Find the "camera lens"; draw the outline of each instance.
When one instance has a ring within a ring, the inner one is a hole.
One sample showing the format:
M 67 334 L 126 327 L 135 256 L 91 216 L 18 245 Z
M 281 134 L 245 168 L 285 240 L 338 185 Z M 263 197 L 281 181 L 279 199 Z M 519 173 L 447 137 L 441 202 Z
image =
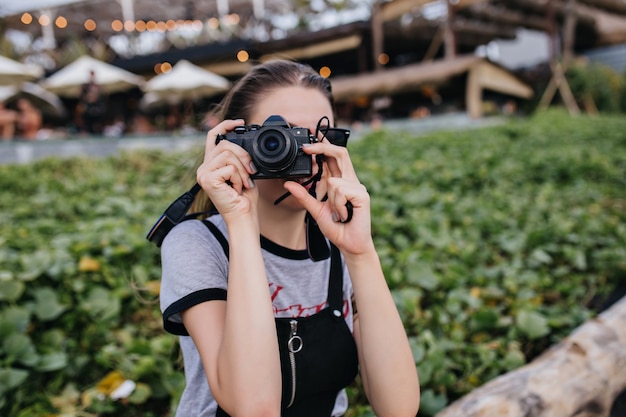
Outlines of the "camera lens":
M 288 131 L 283 131 L 272 129 L 261 130 L 253 143 L 253 150 L 252 154 L 255 164 L 258 169 L 267 173 L 278 174 L 289 170 L 296 158 L 298 149 L 294 138 L 290 136 Z
M 265 137 L 261 145 L 266 152 L 269 153 L 274 153 L 278 149 L 280 145 L 279 138 L 276 137 L 272 135 Z

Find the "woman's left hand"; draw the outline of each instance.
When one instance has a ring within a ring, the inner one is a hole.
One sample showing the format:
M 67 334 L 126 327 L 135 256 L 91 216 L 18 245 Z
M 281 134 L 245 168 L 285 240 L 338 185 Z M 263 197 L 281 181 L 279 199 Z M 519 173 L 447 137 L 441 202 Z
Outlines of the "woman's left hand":
M 360 183 L 353 166 L 348 152 L 345 147 L 335 146 L 325 141 L 303 146 L 304 152 L 311 155 L 324 155 L 324 166 L 325 172 L 317 190 L 327 192 L 327 201 L 319 201 L 309 194 L 306 189 L 296 182 L 291 181 L 285 182 L 285 188 L 300 202 L 316 221 L 323 234 L 345 254 L 359 255 L 369 252 L 373 249 L 373 243 L 371 235 L 370 208 L 370 198 L 365 186 Z M 347 205 L 348 201 L 352 206 L 352 218 L 347 222 L 349 215 Z

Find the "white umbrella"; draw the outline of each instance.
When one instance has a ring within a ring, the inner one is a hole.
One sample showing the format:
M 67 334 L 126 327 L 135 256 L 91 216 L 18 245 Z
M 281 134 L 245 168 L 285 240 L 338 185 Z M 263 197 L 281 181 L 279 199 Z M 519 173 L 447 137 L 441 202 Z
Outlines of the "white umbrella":
M 182 60 L 175 64 L 171 71 L 156 76 L 151 79 L 143 86 L 143 90 L 147 93 L 144 97 L 153 104 L 156 102 L 161 101 L 171 104 L 179 103 L 185 100 L 195 100 L 212 96 L 228 90 L 232 83 L 226 78 L 195 65 L 186 60 Z
M 44 89 L 36 83 L 26 82 L 18 86 L 0 86 L 0 102 L 4 102 L 6 105 L 10 105 L 23 97 L 28 99 L 37 108 L 43 113 L 58 117 L 62 117 L 66 115 L 66 110 L 64 104 L 58 96 Z
M 90 72 L 94 70 L 95 76 L 95 80 L 102 88 L 104 92 L 108 94 L 127 90 L 139 86 L 143 85 L 144 79 L 140 76 L 118 67 L 96 59 L 89 56 L 82 56 L 70 64 L 64 67 L 49 77 L 41 81 L 41 85 L 47 90 L 61 96 L 70 97 L 79 97 L 82 86 L 90 80 Z
M 22 82 L 35 80 L 43 76 L 43 68 L 35 65 L 24 64 L 0 55 L 0 85 L 7 85 L 18 84 Z

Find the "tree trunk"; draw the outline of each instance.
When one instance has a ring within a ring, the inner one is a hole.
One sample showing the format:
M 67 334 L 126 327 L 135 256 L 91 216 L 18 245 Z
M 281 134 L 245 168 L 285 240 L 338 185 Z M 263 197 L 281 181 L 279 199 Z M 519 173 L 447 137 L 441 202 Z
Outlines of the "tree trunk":
M 626 296 L 597 317 L 583 324 L 569 336 L 527 365 L 499 377 L 478 388 L 440 412 L 435 417 L 608 417 L 616 397 L 626 389 Z

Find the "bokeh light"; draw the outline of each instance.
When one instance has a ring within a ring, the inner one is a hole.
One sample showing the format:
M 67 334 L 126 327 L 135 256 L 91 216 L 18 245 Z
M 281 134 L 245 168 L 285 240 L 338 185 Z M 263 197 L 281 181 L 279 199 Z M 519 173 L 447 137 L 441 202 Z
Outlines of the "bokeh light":
M 88 31 L 94 31 L 96 28 L 96 22 L 92 19 L 86 19 L 84 23 L 84 28 Z

